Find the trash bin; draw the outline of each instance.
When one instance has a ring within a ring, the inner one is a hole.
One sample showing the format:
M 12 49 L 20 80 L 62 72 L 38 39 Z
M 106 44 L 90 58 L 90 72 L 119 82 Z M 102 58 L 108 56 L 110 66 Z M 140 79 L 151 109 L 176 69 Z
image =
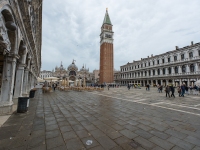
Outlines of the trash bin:
M 37 90 L 31 90 L 30 89 L 29 98 L 34 98 L 35 92 Z
M 17 109 L 17 113 L 23 113 L 27 112 L 29 105 L 29 97 L 18 97 L 18 104 Z

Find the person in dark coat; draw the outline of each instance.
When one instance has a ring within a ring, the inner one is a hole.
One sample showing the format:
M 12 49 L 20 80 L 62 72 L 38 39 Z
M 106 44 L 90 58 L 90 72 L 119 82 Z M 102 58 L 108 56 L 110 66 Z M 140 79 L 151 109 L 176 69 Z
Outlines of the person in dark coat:
M 171 98 L 173 96 L 175 99 L 174 91 L 175 93 L 175 90 L 173 86 L 174 85 L 170 86 L 171 92 Z
M 181 96 L 183 96 L 184 98 L 185 90 L 185 85 L 182 84 L 181 87 Z
M 167 94 L 170 99 L 170 93 L 169 95 L 170 91 L 170 87 L 167 85 L 165 89 L 166 95 L 167 98 Z

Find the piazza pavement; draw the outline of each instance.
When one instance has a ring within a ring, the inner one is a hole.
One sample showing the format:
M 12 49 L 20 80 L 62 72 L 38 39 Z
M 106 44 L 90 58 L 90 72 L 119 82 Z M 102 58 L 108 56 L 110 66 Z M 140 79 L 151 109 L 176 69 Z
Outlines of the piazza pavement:
M 157 88 L 151 88 L 149 92 L 143 88 L 139 89 L 131 88 L 129 92 L 125 86 L 118 88 L 110 88 L 110 90 L 88 92 L 66 91 L 57 91 L 50 93 L 43 93 L 39 88 L 34 98 L 30 99 L 29 111 L 26 113 L 13 113 L 5 123 L 0 128 L 0 149 L 10 149 L 23 150 L 27 149 L 34 150 L 44 150 L 48 149 L 55 150 L 105 150 L 130 150 L 128 149 L 138 150 L 200 150 L 200 95 L 187 95 L 184 97 L 177 97 L 177 92 L 175 92 L 176 98 L 166 98 L 164 93 L 158 93 Z

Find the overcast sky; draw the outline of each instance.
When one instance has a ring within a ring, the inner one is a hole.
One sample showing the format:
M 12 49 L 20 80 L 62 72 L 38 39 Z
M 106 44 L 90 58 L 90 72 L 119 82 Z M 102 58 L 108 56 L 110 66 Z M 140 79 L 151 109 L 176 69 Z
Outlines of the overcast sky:
M 60 65 L 61 61 L 66 68 L 71 64 L 73 59 L 76 59 L 76 64 L 79 69 L 85 64 L 90 70 L 99 69 L 100 45 L 100 31 L 107 7 L 113 27 L 114 35 L 114 69 L 119 70 L 121 65 L 123 65 L 134 60 L 138 60 L 152 54 L 155 55 L 174 50 L 176 46 L 183 47 L 191 44 L 191 40 L 195 43 L 200 42 L 200 0 L 121 0 L 43 0 L 43 6 L 42 51 L 42 70 L 51 70 Z

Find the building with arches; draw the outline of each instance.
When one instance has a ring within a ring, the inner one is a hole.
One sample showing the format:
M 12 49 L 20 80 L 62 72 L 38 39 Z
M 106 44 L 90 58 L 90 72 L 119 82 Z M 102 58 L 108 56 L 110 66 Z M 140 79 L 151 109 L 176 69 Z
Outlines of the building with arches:
M 67 69 L 63 67 L 62 61 L 60 67 L 55 66 L 55 72 L 54 69 L 52 73 L 54 77 L 57 77 L 61 79 L 67 79 L 73 81 L 77 80 L 78 79 L 83 79 L 85 78 L 87 83 L 89 84 L 94 83 L 95 80 L 94 73 L 90 73 L 89 71 L 89 67 L 87 70 L 86 66 L 83 65 L 81 69 L 79 71 L 78 68 L 75 63 L 75 60 L 73 60 L 71 64 L 67 67 Z
M 5 114 L 13 112 L 13 100 L 19 97 L 24 96 L 28 96 L 29 92 L 34 86 L 36 82 L 40 72 L 41 64 L 41 39 L 42 17 L 42 0 L 1 0 L 0 3 L 0 114 Z
M 200 78 L 200 43 L 195 43 L 191 42 L 191 45 L 181 48 L 180 49 L 177 45 L 175 50 L 169 51 L 165 53 L 158 55 L 145 58 L 141 58 L 141 60 L 131 62 L 126 64 L 122 66 L 120 66 L 121 72 L 121 84 L 126 84 L 131 83 L 143 85 L 143 86 L 147 84 L 156 85 L 160 84 L 162 85 L 166 85 L 170 83 L 171 83 L 176 86 L 184 83 L 187 85 L 193 85 L 195 81 L 199 80 Z

